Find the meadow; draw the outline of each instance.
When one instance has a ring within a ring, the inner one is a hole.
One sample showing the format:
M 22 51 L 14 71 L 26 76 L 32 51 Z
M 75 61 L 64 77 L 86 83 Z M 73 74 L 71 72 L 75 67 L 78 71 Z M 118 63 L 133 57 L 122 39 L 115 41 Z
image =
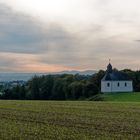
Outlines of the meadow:
M 130 93 L 107 93 L 102 95 L 102 97 L 103 97 L 105 101 L 110 101 L 117 102 L 115 101 L 119 102 L 117 101 L 124 102 L 140 102 L 140 92 L 134 92 Z
M 103 102 L 81 101 L 10 101 L 0 100 L 0 139 L 11 140 L 55 140 L 100 140 L 129 139 L 140 139 L 140 103 L 136 102 L 131 103 L 124 102 L 126 103 L 120 102 Z

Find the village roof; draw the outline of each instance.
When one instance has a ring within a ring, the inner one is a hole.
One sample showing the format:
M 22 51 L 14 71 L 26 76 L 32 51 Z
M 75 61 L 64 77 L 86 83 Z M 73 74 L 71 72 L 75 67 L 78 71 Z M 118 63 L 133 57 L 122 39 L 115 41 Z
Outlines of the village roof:
M 119 71 L 114 69 L 113 71 L 112 66 L 109 62 L 109 65 L 107 66 L 107 70 L 105 75 L 102 80 L 103 81 L 119 81 L 130 80 L 128 75 L 126 73 L 122 72 Z

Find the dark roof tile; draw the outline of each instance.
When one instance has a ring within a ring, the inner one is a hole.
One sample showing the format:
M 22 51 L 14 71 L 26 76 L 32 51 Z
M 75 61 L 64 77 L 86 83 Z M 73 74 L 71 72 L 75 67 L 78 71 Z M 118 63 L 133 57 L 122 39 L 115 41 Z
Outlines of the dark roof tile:
M 114 70 L 111 71 L 113 72 L 108 72 L 108 70 L 102 80 L 103 81 L 109 81 L 110 80 L 117 81 L 130 80 L 127 74 L 126 73 Z

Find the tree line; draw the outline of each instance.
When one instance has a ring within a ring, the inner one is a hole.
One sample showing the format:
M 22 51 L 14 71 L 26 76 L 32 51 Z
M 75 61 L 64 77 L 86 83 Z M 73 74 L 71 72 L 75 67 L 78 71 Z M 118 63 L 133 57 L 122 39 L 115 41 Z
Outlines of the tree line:
M 101 85 L 101 80 L 103 77 L 105 73 L 105 71 L 101 70 L 99 72 L 90 76 L 85 76 L 77 74 L 75 75 L 68 74 L 58 75 L 51 75 L 35 76 L 31 79 L 24 85 L 19 85 L 5 89 L 4 89 L 0 95 L 0 99 L 7 99 L 34 100 L 83 100 L 94 96 L 99 94 L 100 93 Z M 140 71 L 134 71 L 126 69 L 122 71 L 126 73 L 127 73 L 129 77 L 129 78 L 133 80 L 134 90 L 136 92 L 140 91 Z

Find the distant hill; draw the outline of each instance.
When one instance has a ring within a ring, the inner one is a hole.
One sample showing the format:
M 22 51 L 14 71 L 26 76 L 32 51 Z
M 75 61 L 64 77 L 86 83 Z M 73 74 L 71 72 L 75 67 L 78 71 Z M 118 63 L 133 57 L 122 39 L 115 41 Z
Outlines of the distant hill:
M 84 75 L 92 75 L 96 73 L 98 71 L 92 70 L 80 71 L 76 71 L 72 70 L 74 71 L 65 71 L 53 73 L 50 74 L 73 74 L 73 75 L 77 74 Z
M 68 71 L 56 72 L 50 73 L 52 72 L 48 73 L 0 73 L 0 82 L 2 82 L 15 81 L 20 80 L 27 81 L 35 75 L 39 76 L 43 75 L 47 75 L 52 74 L 52 75 L 59 74 L 71 74 L 76 75 L 74 74 L 87 75 L 91 75 L 96 73 L 96 71 L 92 70 L 88 70 L 86 71 Z

